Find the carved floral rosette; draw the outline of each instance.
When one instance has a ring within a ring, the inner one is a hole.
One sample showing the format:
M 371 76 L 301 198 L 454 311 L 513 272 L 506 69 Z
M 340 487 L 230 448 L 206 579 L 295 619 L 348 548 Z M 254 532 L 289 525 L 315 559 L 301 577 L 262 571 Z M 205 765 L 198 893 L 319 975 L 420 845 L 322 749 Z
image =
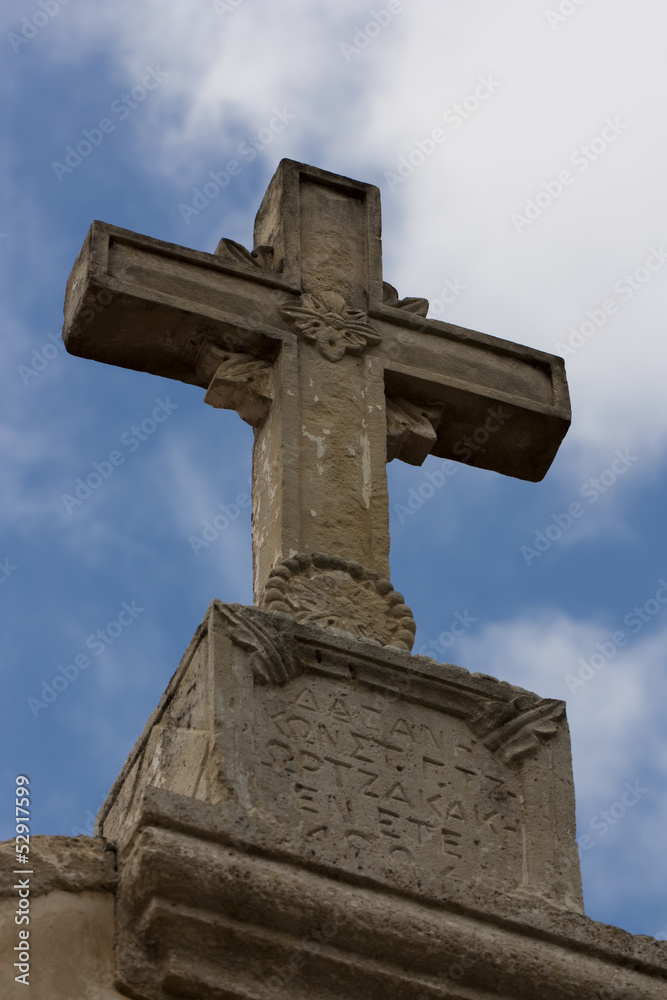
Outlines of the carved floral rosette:
M 381 578 L 377 572 L 364 569 L 360 564 L 323 553 L 315 553 L 311 555 L 300 554 L 281 562 L 270 573 L 261 605 L 264 609 L 287 613 L 300 622 L 312 622 L 326 627 L 344 630 L 359 638 L 366 638 L 385 646 L 411 651 L 416 628 L 411 609 L 405 604 L 403 596 L 395 590 L 389 580 Z
M 300 296 L 299 304 L 288 304 L 280 310 L 283 316 L 293 322 L 304 339 L 315 345 L 324 358 L 333 362 L 340 361 L 346 352 L 356 355 L 362 354 L 368 348 L 377 345 L 381 339 L 378 333 L 373 329 L 365 312 L 349 306 L 339 292 L 326 290 L 316 293 L 305 293 Z

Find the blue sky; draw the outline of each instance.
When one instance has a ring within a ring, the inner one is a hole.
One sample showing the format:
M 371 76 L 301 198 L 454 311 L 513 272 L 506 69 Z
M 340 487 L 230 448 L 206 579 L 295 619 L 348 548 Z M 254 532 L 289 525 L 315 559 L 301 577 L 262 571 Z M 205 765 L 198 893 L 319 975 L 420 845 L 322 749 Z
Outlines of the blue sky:
M 429 458 L 421 469 L 394 462 L 389 466 L 393 579 L 419 622 L 415 649 L 568 701 L 585 901 L 589 916 L 642 934 L 667 935 L 665 828 L 667 824 L 667 556 L 665 537 L 667 210 L 664 182 L 665 11 L 663 5 L 535 0 L 365 3 L 249 0 L 119 0 L 112 4 L 7 1 L 2 8 L 4 155 L 0 241 L 3 373 L 1 446 L 4 489 L 0 598 L 5 608 L 0 836 L 10 837 L 12 782 L 17 772 L 30 775 L 34 797 L 33 832 L 70 834 L 90 830 L 90 823 L 212 599 L 252 603 L 250 513 L 237 499 L 249 490 L 252 432 L 236 415 L 205 407 L 199 388 L 69 357 L 59 344 L 65 282 L 93 218 L 207 252 L 225 235 L 250 247 L 254 214 L 279 160 L 285 156 L 379 185 L 382 194 L 385 278 L 404 296 L 428 297 L 432 316 L 565 356 L 574 413 L 572 427 L 545 481 L 536 485 Z M 221 504 L 239 513 L 207 548 L 192 549 Z M 97 468 L 108 473 L 80 504 L 62 500 Z M 45 685 L 67 670 L 72 678 L 51 704 L 39 707 Z M 441 486 L 418 506 L 426 472 L 446 468 Z M 206 204 L 195 198 L 213 171 L 222 179 Z M 469 626 L 455 641 L 449 628 L 458 614 Z M 241 162 L 240 171 L 224 180 L 229 160 Z

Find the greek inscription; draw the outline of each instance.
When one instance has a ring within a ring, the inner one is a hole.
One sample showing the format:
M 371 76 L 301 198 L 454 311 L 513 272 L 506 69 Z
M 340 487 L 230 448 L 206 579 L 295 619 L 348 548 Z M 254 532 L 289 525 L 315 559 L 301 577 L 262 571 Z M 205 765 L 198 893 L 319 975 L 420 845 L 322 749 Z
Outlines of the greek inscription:
M 377 840 L 377 835 L 369 833 L 369 832 L 353 828 L 345 831 L 345 839 L 352 843 L 358 840 L 362 841 L 363 846 L 371 844 Z
M 405 790 L 401 784 L 397 782 L 387 791 L 384 797 L 389 800 L 393 800 L 403 802 L 408 805 L 412 805 L 410 801 Z
M 488 798 L 498 798 L 505 780 L 497 778 L 490 775 L 486 775 L 487 780 L 493 782 L 493 786 L 488 793 Z
M 319 723 L 319 730 L 322 736 L 328 741 L 329 745 L 335 749 L 339 749 L 341 742 L 341 733 L 332 732 L 324 723 Z
M 319 814 L 320 810 L 318 805 L 317 798 L 320 794 L 319 789 L 301 784 L 296 784 L 295 789 L 295 796 L 298 809 L 304 812 Z
M 478 822 L 483 823 L 491 829 L 496 834 L 499 832 L 495 821 L 501 818 L 500 817 L 496 810 L 485 814 L 480 812 L 479 808 L 476 808 L 476 813 Z
M 390 751 L 397 753 L 405 753 L 405 748 L 399 745 L 394 742 L 385 741 L 375 737 L 374 741 L 378 746 Z
M 312 723 L 300 716 L 291 716 L 285 720 L 285 724 L 290 736 L 295 739 L 309 740 L 312 733 Z
M 444 819 L 444 814 L 440 810 L 440 808 L 435 804 L 443 800 L 443 796 L 439 793 L 436 793 L 426 799 L 427 804 L 439 819 Z
M 408 817 L 408 823 L 413 824 L 416 828 L 417 843 L 421 844 L 431 839 L 434 833 L 435 828 L 429 821 L 413 817 Z
M 421 726 L 422 746 L 425 751 L 428 747 L 431 751 L 435 749 L 442 753 L 445 749 L 445 735 L 442 729 L 439 733 L 439 738 L 437 739 L 430 727 L 423 724 Z
M 378 793 L 372 790 L 372 787 L 379 778 L 379 774 L 363 769 L 358 769 L 360 773 L 366 775 L 369 779 L 360 787 L 364 795 L 374 798 L 378 798 L 380 797 Z
M 337 760 L 332 757 L 325 757 L 324 759 L 333 766 L 336 770 L 337 783 L 342 787 L 343 786 L 343 782 L 339 768 L 350 770 L 354 766 L 344 761 Z
M 390 736 L 402 736 L 406 737 L 410 740 L 412 740 L 412 732 L 408 722 L 404 719 L 398 719 L 391 730 Z
M 329 794 L 327 797 L 327 806 L 329 815 L 337 812 L 343 821 L 350 822 L 353 818 L 352 802 L 348 799 L 341 799 L 337 794 Z
M 492 788 L 488 791 L 488 797 L 500 801 L 504 801 L 510 798 L 516 798 L 516 794 L 505 787 L 505 780 L 491 775 L 486 775 L 487 780 L 494 783 Z
M 369 737 L 355 732 L 351 732 L 350 735 L 355 745 L 355 751 L 352 755 L 353 758 L 359 760 L 369 763 L 374 763 L 374 758 L 372 757 L 366 756 L 369 748 L 364 743 L 373 743 L 373 737 Z
M 266 747 L 266 752 L 269 759 L 260 761 L 264 765 L 273 768 L 278 764 L 283 768 L 287 769 L 286 765 L 290 764 L 294 759 L 294 755 L 290 746 L 277 740 L 273 739 L 267 742 Z
M 285 717 L 285 712 L 283 711 L 271 716 L 270 717 L 271 722 L 282 736 L 287 736 L 289 735 L 284 729 L 282 725 L 282 721 Z
M 413 861 L 413 855 L 409 849 L 402 845 L 394 845 L 389 848 L 389 853 L 392 858 L 396 855 L 399 854 L 404 856 L 404 860 Z
M 331 709 L 331 715 L 338 720 L 351 724 L 352 719 L 344 699 L 339 697 L 334 700 Z
M 328 829 L 327 825 L 320 825 L 310 829 L 306 831 L 306 836 L 308 839 L 320 841 L 324 839 L 323 835 L 327 833 Z
M 472 776 L 476 776 L 479 772 L 469 767 L 461 765 L 455 765 L 455 769 L 467 775 Z
M 395 821 L 400 818 L 399 814 L 390 810 L 378 806 L 378 830 L 381 835 L 394 839 L 400 839 L 400 835 L 395 828 Z
M 261 694 L 267 707 L 265 726 L 260 728 L 265 745 L 260 759 L 271 771 L 262 768 L 262 789 L 278 815 L 284 814 L 296 838 L 319 839 L 328 847 L 342 848 L 349 858 L 393 860 L 404 864 L 409 858 L 433 874 L 465 877 L 461 858 L 473 860 L 502 843 L 510 850 L 502 856 L 503 865 L 521 873 L 520 808 L 515 773 L 505 773 L 484 746 L 468 738 L 464 723 L 422 710 L 365 692 L 361 704 L 356 689 L 343 693 L 331 680 L 316 679 L 304 686 L 301 681 L 292 697 L 279 689 Z
M 364 721 L 367 727 L 374 732 L 379 732 L 381 729 L 383 714 L 381 710 L 367 705 L 361 705 L 362 711 L 366 713 L 366 717 Z
M 461 802 L 459 801 L 454 801 L 449 807 L 446 816 L 447 819 L 457 819 L 463 821 L 464 819 Z
M 320 710 L 314 695 L 310 689 L 304 688 L 294 701 L 294 706 L 311 712 L 318 713 Z
M 299 762 L 300 772 L 306 771 L 315 772 L 320 770 L 323 762 L 318 756 L 311 752 L 306 750 L 301 750 L 299 753 Z
M 462 833 L 459 831 L 446 828 L 443 828 L 441 832 L 442 836 L 442 846 L 443 854 L 461 859 L 462 855 L 459 850 Z

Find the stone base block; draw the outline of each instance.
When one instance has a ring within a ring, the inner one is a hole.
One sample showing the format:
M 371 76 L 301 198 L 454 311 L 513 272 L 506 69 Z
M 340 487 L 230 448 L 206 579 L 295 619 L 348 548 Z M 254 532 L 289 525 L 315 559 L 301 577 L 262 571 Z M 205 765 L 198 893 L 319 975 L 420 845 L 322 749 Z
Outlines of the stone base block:
M 133 998 L 137 1000 L 567 1000 L 667 1000 L 667 944 L 594 923 L 584 916 L 576 845 L 570 747 L 564 705 L 486 677 L 270 612 L 214 602 L 99 814 L 97 839 L 35 838 L 31 857 L 35 870 L 33 991 L 50 1000 Z M 0 906 L 0 952 L 12 955 L 14 900 L 8 887 Z M 0 872 L 10 886 L 13 843 L 0 850 Z
M 667 996 L 667 944 L 592 922 L 583 915 L 554 906 L 479 888 L 473 896 L 425 901 L 418 891 L 399 892 L 363 879 L 338 875 L 271 851 L 250 849 L 225 837 L 217 807 L 151 787 L 144 792 L 135 825 L 123 853 L 117 909 L 117 968 L 119 989 L 138 1000 L 396 1000 L 497 1000 L 665 1000 Z
M 143 791 L 151 787 L 175 792 L 194 807 L 203 802 L 216 807 L 221 832 L 233 842 L 317 868 L 332 877 L 371 881 L 382 889 L 407 891 L 434 903 L 446 898 L 472 901 L 478 888 L 582 911 L 569 736 L 564 705 L 491 678 L 311 624 L 300 624 L 285 614 L 214 602 L 100 813 L 97 832 L 122 848 L 136 821 Z

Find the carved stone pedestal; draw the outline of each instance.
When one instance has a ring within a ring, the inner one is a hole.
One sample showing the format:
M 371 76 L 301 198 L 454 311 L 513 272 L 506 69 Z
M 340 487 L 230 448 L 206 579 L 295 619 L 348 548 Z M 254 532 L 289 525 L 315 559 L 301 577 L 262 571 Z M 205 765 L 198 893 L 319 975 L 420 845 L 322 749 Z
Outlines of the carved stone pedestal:
M 568 730 L 563 706 L 490 678 L 291 619 L 287 615 L 214 602 L 99 815 L 98 833 L 116 844 L 118 860 L 116 964 L 120 992 L 143 1000 L 396 998 L 401 1000 L 523 998 L 631 1000 L 667 997 L 667 950 L 663 944 L 593 923 L 583 915 L 578 859 L 574 837 L 574 803 Z
M 287 615 L 214 602 L 99 815 L 99 833 L 123 846 L 141 808 L 141 792 L 150 787 L 185 795 L 193 808 L 201 801 L 215 806 L 221 831 L 235 842 L 354 879 L 370 879 L 393 890 L 409 891 L 432 901 L 452 893 L 463 900 L 477 886 L 582 910 L 569 740 L 564 703 L 544 699 L 494 679 L 312 625 L 300 625 Z

